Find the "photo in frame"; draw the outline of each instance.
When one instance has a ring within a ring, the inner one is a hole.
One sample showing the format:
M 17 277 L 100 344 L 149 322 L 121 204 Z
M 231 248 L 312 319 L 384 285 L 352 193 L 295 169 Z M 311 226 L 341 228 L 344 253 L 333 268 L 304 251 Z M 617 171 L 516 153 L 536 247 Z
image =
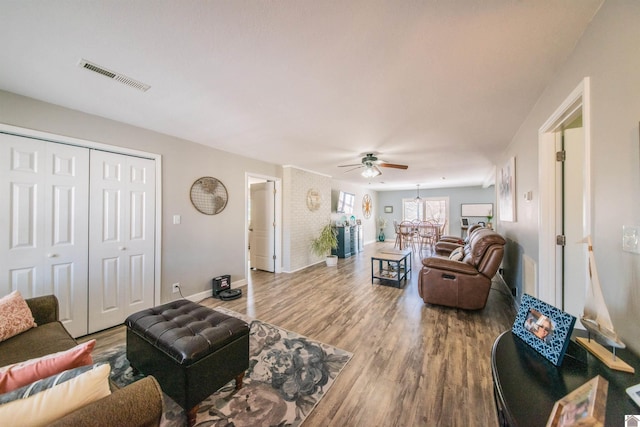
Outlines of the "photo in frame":
M 384 206 L 384 213 L 393 213 L 393 206 Z
M 518 312 L 512 327 L 512 332 L 556 366 L 560 366 L 569 343 L 571 334 L 576 321 L 575 317 L 528 294 L 523 294 Z
M 598 427 L 603 426 L 605 421 L 606 405 L 608 390 L 608 381 L 599 375 L 589 381 L 568 394 L 555 403 L 546 427 L 559 427 L 582 426 Z
M 515 157 L 511 157 L 501 169 L 498 184 L 499 219 L 502 221 L 516 222 L 515 182 L 516 177 L 515 170 Z

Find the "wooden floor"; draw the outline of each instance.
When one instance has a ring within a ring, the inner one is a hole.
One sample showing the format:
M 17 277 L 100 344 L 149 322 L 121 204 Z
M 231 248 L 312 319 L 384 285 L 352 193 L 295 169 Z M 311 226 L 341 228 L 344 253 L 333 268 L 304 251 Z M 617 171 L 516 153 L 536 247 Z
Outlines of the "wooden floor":
M 326 267 L 323 263 L 292 274 L 278 274 L 252 271 L 241 299 L 226 302 L 209 298 L 201 302 L 211 307 L 222 306 L 274 324 L 314 339 L 352 352 L 354 356 L 327 394 L 306 420 L 303 426 L 496 426 L 497 422 L 493 398 L 490 357 L 493 342 L 502 331 L 510 329 L 515 315 L 512 299 L 505 286 L 495 280 L 485 310 L 470 312 L 424 304 L 417 293 L 417 278 L 421 260 L 414 256 L 412 277 L 402 289 L 371 283 L 370 256 L 383 247 L 392 249 L 391 243 L 375 243 L 366 246 L 365 251 L 346 259 L 340 259 L 337 267 Z M 124 341 L 124 328 L 120 327 L 93 336 L 101 347 Z

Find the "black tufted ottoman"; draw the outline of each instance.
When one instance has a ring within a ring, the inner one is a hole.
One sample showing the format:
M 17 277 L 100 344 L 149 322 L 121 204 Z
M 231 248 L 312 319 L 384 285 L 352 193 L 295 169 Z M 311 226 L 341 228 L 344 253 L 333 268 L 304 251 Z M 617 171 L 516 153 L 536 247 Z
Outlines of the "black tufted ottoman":
M 248 367 L 249 353 L 249 327 L 244 321 L 215 311 L 187 300 L 178 300 L 130 315 L 125 321 L 127 328 L 127 357 L 132 367 L 147 375 L 153 375 L 159 382 L 163 391 L 178 403 L 187 413 L 189 425 L 194 425 L 199 403 L 231 380 L 236 379 L 236 389 L 240 389 L 245 371 Z

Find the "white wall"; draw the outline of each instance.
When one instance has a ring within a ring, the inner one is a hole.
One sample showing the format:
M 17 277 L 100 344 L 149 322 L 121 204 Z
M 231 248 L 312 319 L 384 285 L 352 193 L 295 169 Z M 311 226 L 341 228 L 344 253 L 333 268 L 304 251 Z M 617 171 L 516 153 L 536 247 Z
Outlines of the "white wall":
M 263 175 L 281 177 L 282 167 L 213 149 L 195 143 L 46 103 L 6 92 L 0 91 L 0 122 L 31 129 L 160 154 L 163 162 L 162 285 L 161 300 L 165 302 L 175 298 L 170 289 L 172 283 L 181 282 L 184 296 L 211 290 L 211 278 L 223 274 L 231 274 L 233 283 L 246 281 L 245 215 L 245 172 Z M 222 213 L 212 216 L 201 214 L 190 204 L 189 191 L 193 182 L 201 176 L 212 176 L 221 180 L 225 185 L 229 194 L 228 204 Z M 173 225 L 172 217 L 175 213 L 182 216 L 181 225 Z
M 532 189 L 535 198 L 529 202 L 517 197 L 517 223 L 502 222 L 498 225 L 510 242 L 512 280 L 518 282 L 522 270 L 521 256 L 525 254 L 538 262 L 538 129 L 585 77 L 589 75 L 591 84 L 592 206 L 592 233 L 595 256 L 606 302 L 616 329 L 626 344 L 636 352 L 640 351 L 640 332 L 637 327 L 640 322 L 640 255 L 623 252 L 621 246 L 623 225 L 640 225 L 640 161 L 639 138 L 640 102 L 640 1 L 606 0 L 572 53 L 535 105 L 504 154 L 504 160 L 513 155 L 517 157 L 516 176 L 517 195 Z

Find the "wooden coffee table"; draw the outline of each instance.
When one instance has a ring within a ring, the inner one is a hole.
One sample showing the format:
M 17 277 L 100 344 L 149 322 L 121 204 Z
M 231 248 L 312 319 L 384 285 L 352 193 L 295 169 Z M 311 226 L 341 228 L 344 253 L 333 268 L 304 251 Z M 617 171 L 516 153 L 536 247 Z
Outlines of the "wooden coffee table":
M 411 254 L 413 253 L 409 250 L 382 250 L 373 255 L 371 259 L 371 280 L 373 285 L 375 278 L 381 281 L 385 280 L 393 282 L 400 288 L 402 280 L 406 281 L 410 276 L 412 265 Z M 377 270 L 375 270 L 376 261 L 378 262 Z

